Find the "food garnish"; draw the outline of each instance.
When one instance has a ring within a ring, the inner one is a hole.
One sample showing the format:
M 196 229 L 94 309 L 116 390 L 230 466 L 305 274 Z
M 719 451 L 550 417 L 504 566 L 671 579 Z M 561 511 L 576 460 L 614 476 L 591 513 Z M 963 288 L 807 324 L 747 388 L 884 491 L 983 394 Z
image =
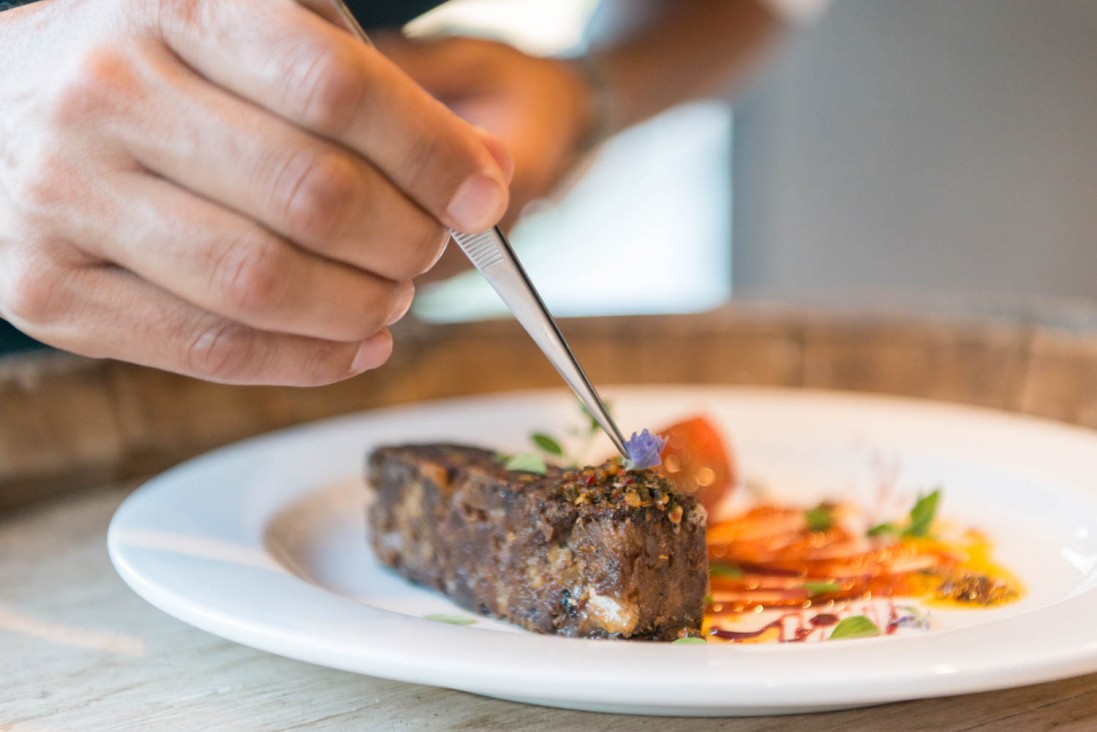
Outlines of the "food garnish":
M 855 505 L 824 503 L 807 510 L 770 503 L 757 504 L 735 517 L 708 526 L 711 600 L 706 613 L 705 633 L 726 642 L 790 642 L 890 635 L 902 629 L 927 630 L 933 624 L 928 614 L 912 603 L 945 608 L 987 608 L 1013 602 L 1022 595 L 1021 583 L 1010 573 L 990 560 L 991 544 L 978 530 L 938 527 L 935 520 L 942 493 L 938 488 L 916 499 L 904 522 L 881 523 L 866 533 L 856 528 L 863 511 Z
M 879 627 L 867 617 L 860 615 L 845 617 L 836 624 L 830 635 L 830 640 L 863 638 L 879 636 L 881 632 Z
M 832 507 L 828 504 L 822 503 L 815 507 L 804 511 L 804 516 L 809 530 L 815 532 L 823 532 L 828 530 L 833 526 L 834 520 L 832 513 Z
M 530 452 L 507 456 L 502 462 L 507 470 L 522 472 L 527 472 L 542 475 L 547 474 L 547 465 L 545 460 L 540 454 Z
M 702 414 L 672 424 L 658 431 L 669 439 L 662 453 L 662 463 L 657 469 L 671 481 L 680 492 L 695 496 L 709 512 L 710 517 L 715 514 L 719 504 L 731 495 L 738 481 L 737 469 L 726 439 L 712 420 Z
M 634 432 L 625 444 L 628 455 L 625 465 L 627 470 L 642 470 L 657 467 L 661 462 L 661 453 L 667 443 L 667 438 L 650 432 L 645 428 L 639 433 Z
M 472 625 L 476 623 L 476 619 L 469 617 L 456 615 L 436 614 L 424 615 L 424 619 L 432 621 L 455 625 Z

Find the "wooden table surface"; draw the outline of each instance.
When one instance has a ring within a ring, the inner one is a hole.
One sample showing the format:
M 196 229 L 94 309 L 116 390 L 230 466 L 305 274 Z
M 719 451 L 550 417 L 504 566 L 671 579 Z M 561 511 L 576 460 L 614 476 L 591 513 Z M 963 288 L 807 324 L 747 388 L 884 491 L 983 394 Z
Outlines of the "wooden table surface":
M 391 366 L 339 386 L 317 390 L 247 389 L 207 384 L 132 366 L 46 355 L 0 363 L 0 730 L 51 732 L 58 730 L 583 730 L 857 730 L 1097 729 L 1097 675 L 991 693 L 917 701 L 851 711 L 788 717 L 725 719 L 648 718 L 572 712 L 528 706 L 326 669 L 269 655 L 196 630 L 146 604 L 118 579 L 106 554 L 106 530 L 111 516 L 138 477 L 242 437 L 333 414 L 451 395 L 558 385 L 558 378 L 512 322 L 497 322 L 403 331 Z M 1082 307 L 983 312 L 972 318 L 897 318 L 874 310 L 841 316 L 784 308 L 731 306 L 705 315 L 582 320 L 565 323 L 565 330 L 596 383 L 718 383 L 853 390 L 956 401 L 1097 427 L 1097 304 Z
M 908 730 L 1093 729 L 1097 719 L 1097 675 L 999 692 L 909 702 L 856 710 L 799 716 L 725 719 L 656 718 L 574 712 L 518 704 L 327 669 L 263 653 L 199 631 L 153 608 L 129 590 L 114 572 L 106 552 L 106 529 L 111 516 L 128 491 L 118 487 L 106 487 L 11 512 L 0 519 L 0 729 L 31 732 L 66 730 L 344 730 L 658 730 L 662 732 L 693 730 Z

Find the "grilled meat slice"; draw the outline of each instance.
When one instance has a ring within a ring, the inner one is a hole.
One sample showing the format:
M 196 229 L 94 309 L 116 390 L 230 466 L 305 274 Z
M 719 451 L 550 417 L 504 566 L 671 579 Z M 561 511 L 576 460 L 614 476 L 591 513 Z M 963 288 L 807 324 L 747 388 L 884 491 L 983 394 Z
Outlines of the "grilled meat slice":
M 433 444 L 377 448 L 368 458 L 368 477 L 376 496 L 368 512 L 373 547 L 380 560 L 416 582 L 441 590 L 465 608 L 508 620 L 536 632 L 582 637 L 671 640 L 700 630 L 708 584 L 704 509 L 694 498 L 679 493 L 655 471 L 624 471 L 614 462 L 573 472 L 550 468 L 546 476 L 506 470 L 489 450 L 452 445 Z

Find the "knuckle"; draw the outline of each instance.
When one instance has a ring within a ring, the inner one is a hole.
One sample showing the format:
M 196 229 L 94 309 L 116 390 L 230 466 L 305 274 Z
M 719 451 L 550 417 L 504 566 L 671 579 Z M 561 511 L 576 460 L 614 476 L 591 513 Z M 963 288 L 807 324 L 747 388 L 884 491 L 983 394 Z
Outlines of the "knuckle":
M 252 313 L 279 311 L 287 301 L 293 279 L 292 266 L 285 253 L 284 245 L 275 237 L 257 229 L 248 229 L 229 238 L 222 244 L 214 249 L 214 260 L 209 270 L 212 274 L 214 289 L 235 312 Z
M 446 158 L 443 140 L 440 136 L 432 135 L 420 135 L 411 142 L 401 164 L 401 169 L 407 176 L 409 192 L 420 191 L 437 185 L 437 181 L 443 179 L 438 174 L 439 161 Z M 448 192 L 443 198 L 447 202 L 456 190 Z
M 350 163 L 341 155 L 329 152 L 317 154 L 311 151 L 298 151 L 289 157 L 276 174 L 272 192 L 275 207 L 288 231 L 322 240 L 340 235 L 347 225 L 354 203 L 358 198 L 359 181 Z
M 109 46 L 98 46 L 87 50 L 82 54 L 73 73 L 64 75 L 64 81 L 57 90 L 53 98 L 53 120 L 64 126 L 86 126 L 89 121 L 109 118 L 118 113 L 128 101 L 135 98 L 133 92 L 136 86 L 133 64 L 124 51 Z
M 284 76 L 284 93 L 290 109 L 308 126 L 323 132 L 338 136 L 349 127 L 360 102 L 363 88 L 353 62 L 346 54 L 343 48 L 310 41 L 302 41 L 288 57 L 288 71 Z
M 252 378 L 261 371 L 261 356 L 256 334 L 242 326 L 226 321 L 220 321 L 212 325 L 204 324 L 195 330 L 185 344 L 185 364 L 189 371 L 204 378 L 216 381 L 240 381 Z
M 56 265 L 43 257 L 24 256 L 7 263 L 5 277 L 6 283 L 3 309 L 7 318 L 15 322 L 47 325 L 62 318 L 68 306 L 69 295 L 64 285 L 64 277 Z

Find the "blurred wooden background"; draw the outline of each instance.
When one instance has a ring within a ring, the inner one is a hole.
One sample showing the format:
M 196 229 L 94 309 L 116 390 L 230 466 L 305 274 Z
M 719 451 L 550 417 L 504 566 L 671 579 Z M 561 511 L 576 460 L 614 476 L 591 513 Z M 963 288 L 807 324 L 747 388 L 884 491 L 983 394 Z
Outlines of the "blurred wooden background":
M 700 315 L 573 319 L 560 325 L 595 384 L 694 383 L 737 384 L 866 391 L 967 403 L 1097 427 L 1097 310 L 1043 306 L 971 315 L 904 315 L 875 308 L 818 311 L 804 307 L 741 303 Z M 398 403 L 466 394 L 563 385 L 559 378 L 515 323 L 506 320 L 441 326 L 406 321 L 397 327 L 395 355 L 386 367 L 341 384 L 317 389 L 239 387 L 211 384 L 123 363 L 90 360 L 59 353 L 32 353 L 0 359 L 0 509 L 70 491 L 145 476 L 225 443 L 296 423 Z

